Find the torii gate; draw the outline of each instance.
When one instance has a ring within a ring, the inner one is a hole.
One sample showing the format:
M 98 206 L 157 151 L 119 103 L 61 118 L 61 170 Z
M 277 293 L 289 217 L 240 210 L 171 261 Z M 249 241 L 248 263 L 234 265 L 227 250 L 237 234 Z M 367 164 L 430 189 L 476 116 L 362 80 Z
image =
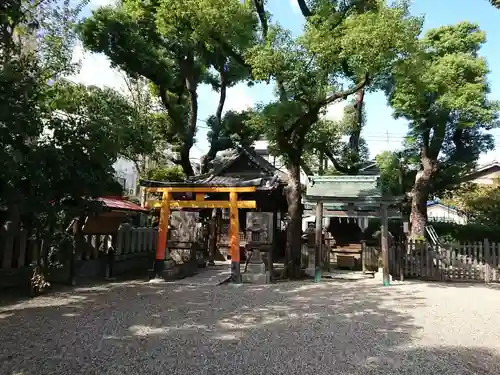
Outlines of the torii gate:
M 239 223 L 238 209 L 243 208 L 251 209 L 256 207 L 256 201 L 238 201 L 238 193 L 251 193 L 256 191 L 256 187 L 216 187 L 212 186 L 198 187 L 182 187 L 149 187 L 144 190 L 150 193 L 162 193 L 162 200 L 151 200 L 147 202 L 147 207 L 160 207 L 160 218 L 158 230 L 158 237 L 155 260 L 154 269 L 156 277 L 160 277 L 164 267 L 165 258 L 167 247 L 168 229 L 171 209 L 194 208 L 230 208 L 230 240 L 231 270 L 232 280 L 237 283 L 241 283 L 240 264 Z M 196 193 L 196 200 L 172 200 L 172 193 Z M 229 193 L 229 200 L 205 200 L 205 193 Z

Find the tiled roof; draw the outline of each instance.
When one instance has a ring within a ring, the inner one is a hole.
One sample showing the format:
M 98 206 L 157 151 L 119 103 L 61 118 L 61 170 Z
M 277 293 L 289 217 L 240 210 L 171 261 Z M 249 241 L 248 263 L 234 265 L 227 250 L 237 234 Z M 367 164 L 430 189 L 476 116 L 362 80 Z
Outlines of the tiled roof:
M 260 180 L 260 185 L 265 186 L 266 182 L 273 180 L 273 182 L 287 182 L 287 175 L 279 170 L 268 161 L 251 150 L 242 147 L 238 147 L 233 151 L 233 155 L 228 158 L 221 166 L 211 173 L 191 177 L 188 181 L 200 184 L 228 185 L 235 184 L 249 184 L 245 186 L 259 186 L 251 184 Z M 242 156 L 247 157 L 251 162 L 268 175 L 268 176 L 261 178 L 249 180 L 242 176 L 241 177 L 231 176 L 223 176 L 223 173 Z
M 138 212 L 148 212 L 148 210 L 132 202 L 122 199 L 101 197 L 96 200 L 101 202 L 104 206 L 110 209 L 115 210 L 137 211 Z
M 237 147 L 224 163 L 213 172 L 187 178 L 185 182 L 167 182 L 144 180 L 140 180 L 140 185 L 148 187 L 176 187 L 193 187 L 208 186 L 233 187 L 254 186 L 261 190 L 266 190 L 275 188 L 279 184 L 286 183 L 288 176 L 262 157 L 258 155 L 252 150 L 241 147 Z M 263 172 L 257 177 L 244 176 L 246 171 L 241 171 L 241 175 L 224 175 L 225 171 L 238 160 L 243 156 L 247 157 L 250 162 Z

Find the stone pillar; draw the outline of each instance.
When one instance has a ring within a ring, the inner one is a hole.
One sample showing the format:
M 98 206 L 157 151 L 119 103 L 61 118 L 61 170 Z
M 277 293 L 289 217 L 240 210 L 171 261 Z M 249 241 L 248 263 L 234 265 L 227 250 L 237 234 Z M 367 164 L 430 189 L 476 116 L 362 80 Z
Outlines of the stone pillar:
M 268 276 L 266 274 L 266 266 L 264 262 L 263 255 L 257 245 L 252 250 L 250 259 L 247 265 L 247 271 L 242 275 L 244 283 L 245 282 L 261 284 L 266 284 L 268 280 Z M 265 249 L 270 251 L 270 245 L 269 249 Z
M 316 250 L 314 258 L 315 260 L 315 282 L 319 282 L 321 280 L 322 266 L 322 255 L 323 233 L 323 202 L 317 202 L 316 207 L 316 214 L 315 221 L 316 219 L 315 232 L 315 250 Z
M 377 278 L 380 279 L 380 275 L 382 276 L 383 286 L 390 286 L 391 278 L 389 272 L 389 242 L 388 225 L 388 221 L 387 204 L 383 203 L 380 207 L 381 225 L 381 240 L 382 262 L 382 267 L 379 267 Z
M 306 246 L 308 254 L 308 264 L 306 270 L 306 274 L 311 277 L 315 277 L 315 271 L 316 267 L 315 256 L 316 250 L 315 246 L 308 246 L 308 243 Z

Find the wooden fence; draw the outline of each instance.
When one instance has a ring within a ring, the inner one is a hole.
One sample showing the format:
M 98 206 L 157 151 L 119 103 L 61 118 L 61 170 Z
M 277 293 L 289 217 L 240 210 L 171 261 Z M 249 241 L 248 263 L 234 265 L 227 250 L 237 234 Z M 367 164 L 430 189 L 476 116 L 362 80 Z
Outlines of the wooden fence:
M 15 235 L 8 232 L 3 228 L 0 229 L 0 287 L 13 287 L 24 284 L 28 285 L 32 275 L 32 269 L 31 265 L 41 246 L 40 241 L 36 241 L 29 237 L 26 230 L 21 230 Z
M 50 258 L 51 264 L 48 268 L 48 280 L 55 283 L 74 283 L 75 279 L 95 279 L 118 276 L 133 272 L 146 272 L 153 265 L 157 238 L 157 228 L 132 228 L 122 227 L 117 233 L 110 235 L 83 235 L 83 241 L 75 250 L 73 258 L 59 252 L 57 257 L 45 256 L 41 255 L 42 249 L 50 254 L 51 250 L 42 246 L 45 241 L 32 239 L 24 229 L 15 233 L 10 233 L 0 230 L 0 289 L 7 287 L 28 286 L 33 273 L 33 266 L 42 263 L 44 259 Z
M 422 241 L 412 241 L 394 246 L 389 253 L 390 272 L 393 277 L 400 278 L 412 278 L 424 280 L 445 281 L 467 281 L 500 282 L 500 244 L 487 241 L 482 242 L 440 245 L 434 246 Z

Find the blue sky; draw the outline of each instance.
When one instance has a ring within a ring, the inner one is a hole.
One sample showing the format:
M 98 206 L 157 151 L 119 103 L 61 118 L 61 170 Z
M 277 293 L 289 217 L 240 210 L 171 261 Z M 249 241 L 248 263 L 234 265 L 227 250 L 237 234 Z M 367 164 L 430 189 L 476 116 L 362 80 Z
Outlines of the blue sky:
M 463 21 L 477 22 L 487 34 L 487 42 L 482 50 L 482 55 L 486 57 L 491 68 L 490 79 L 492 92 L 491 97 L 500 100 L 500 63 L 500 53 L 498 47 L 500 43 L 500 11 L 492 7 L 487 0 L 413 0 L 412 13 L 416 15 L 425 15 L 424 31 L 431 28 Z M 381 93 L 371 93 L 366 96 L 367 124 L 363 134 L 368 143 L 372 156 L 384 150 L 398 148 L 407 128 L 406 122 L 400 120 L 396 121 L 392 117 L 391 108 L 387 106 L 385 96 Z M 82 82 L 87 83 L 120 87 L 120 76 L 111 70 L 105 58 L 101 56 L 91 56 L 80 51 L 83 61 L 82 73 L 78 77 Z M 260 102 L 267 102 L 273 99 L 273 87 L 259 84 L 249 89 L 244 83 L 230 89 L 226 106 L 226 110 L 231 109 L 240 110 Z M 207 87 L 199 87 L 199 130 L 197 136 L 197 143 L 192 152 L 192 157 L 197 158 L 208 150 L 204 120 L 216 111 L 218 96 Z M 268 7 L 274 19 L 297 35 L 301 33 L 304 21 L 302 16 L 299 12 L 294 0 L 268 0 Z M 496 158 L 500 160 L 500 150 L 481 157 L 483 162 L 489 161 Z M 111 0 L 94 0 L 90 7 L 96 7 L 105 4 Z M 494 131 L 497 147 L 500 149 L 500 131 Z

